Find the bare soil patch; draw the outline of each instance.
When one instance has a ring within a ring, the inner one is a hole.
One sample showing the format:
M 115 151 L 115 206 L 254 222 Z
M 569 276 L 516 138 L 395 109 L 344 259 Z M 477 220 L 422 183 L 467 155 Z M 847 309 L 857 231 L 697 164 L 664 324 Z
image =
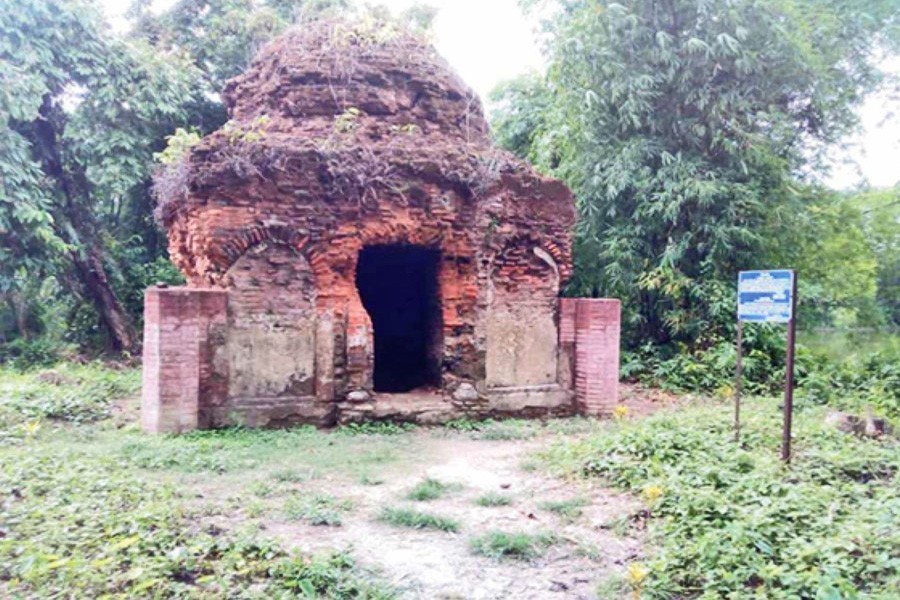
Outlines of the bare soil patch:
M 372 569 L 401 591 L 403 599 L 596 598 L 597 583 L 619 573 L 641 554 L 641 541 L 614 533 L 615 524 L 640 508 L 634 499 L 586 481 L 557 479 L 532 468 L 530 457 L 561 434 L 551 432 L 537 423 L 524 425 L 528 439 L 486 440 L 466 431 L 422 429 L 393 436 L 356 436 L 348 438 L 335 433 L 322 433 L 323 444 L 365 446 L 364 439 L 391 447 L 392 459 L 363 468 L 336 468 L 304 481 L 284 482 L 285 463 L 258 471 L 251 483 L 244 474 L 244 489 L 236 495 L 239 474 L 233 473 L 202 481 L 182 480 L 198 492 L 205 504 L 223 503 L 222 509 L 210 511 L 209 526 L 225 528 L 256 526 L 288 547 L 307 552 L 348 551 L 364 566 Z M 474 552 L 470 540 L 491 531 L 553 536 L 555 541 L 530 560 L 485 557 Z M 381 522 L 379 515 L 387 508 L 410 509 L 452 520 L 459 524 L 457 532 L 410 528 Z M 445 489 L 438 498 L 420 502 L 409 498 L 410 490 L 428 478 L 440 482 Z M 340 525 L 315 525 L 308 512 L 297 515 L 298 504 L 320 517 L 314 504 L 327 512 L 322 520 L 336 519 Z M 490 493 L 501 494 L 511 502 L 501 506 L 481 506 L 475 500 Z M 576 505 L 576 510 L 555 512 L 551 507 L 560 503 Z M 303 457 L 298 457 L 295 472 L 304 474 Z

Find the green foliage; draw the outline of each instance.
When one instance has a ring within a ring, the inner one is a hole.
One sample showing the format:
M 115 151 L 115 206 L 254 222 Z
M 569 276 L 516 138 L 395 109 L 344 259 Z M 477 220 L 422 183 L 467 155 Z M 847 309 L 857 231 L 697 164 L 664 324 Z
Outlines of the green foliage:
M 416 430 L 416 425 L 412 423 L 398 423 L 387 421 L 370 421 L 372 422 L 354 423 L 346 424 L 335 430 L 335 435 L 357 436 L 358 435 L 397 435 L 406 433 Z
M 6 500 L 0 507 L 3 534 L 0 538 L 0 588 L 10 597 L 176 597 L 191 598 L 230 597 L 285 597 L 296 594 L 309 598 L 390 598 L 394 594 L 358 570 L 349 556 L 340 554 L 312 559 L 288 553 L 273 542 L 253 536 L 218 532 L 199 527 L 172 488 L 149 483 L 131 474 L 115 460 L 72 451 L 63 456 L 48 448 L 30 446 L 4 451 L 0 465 L 0 494 Z
M 235 0 L 181 0 L 164 11 L 152 11 L 147 2 L 135 2 L 126 16 L 134 27 L 125 35 L 111 33 L 94 0 L 13 0 L 0 15 L 0 76 L 7 92 L 0 97 L 0 301 L 15 297 L 16 328 L 4 327 L 6 307 L 0 308 L 0 345 L 12 337 L 30 337 L 54 329 L 66 331 L 65 339 L 92 350 L 133 351 L 137 344 L 134 325 L 142 313 L 141 294 L 149 281 L 181 282 L 181 277 L 167 261 L 164 238 L 154 222 L 149 180 L 155 157 L 174 163 L 200 136 L 221 126 L 227 118 L 220 97 L 226 79 L 241 72 L 257 48 L 291 23 L 326 15 L 349 4 L 344 0 L 267 1 Z M 38 293 L 49 278 L 56 284 Z M 24 316 L 38 315 L 38 323 Z M 38 310 L 50 303 L 52 310 Z
M 372 464 L 382 464 L 396 459 L 387 439 L 359 437 L 332 437 L 324 444 L 321 435 L 312 425 L 281 430 L 251 430 L 238 427 L 216 430 L 197 431 L 177 436 L 149 436 L 137 435 L 117 439 L 115 446 L 111 450 L 133 465 L 145 469 L 184 472 L 230 472 L 249 471 L 268 463 L 274 463 L 278 473 L 287 468 L 296 470 L 302 467 L 314 478 L 316 474 L 332 471 L 352 472 Z
M 164 150 L 153 155 L 154 160 L 163 165 L 172 165 L 182 160 L 189 150 L 201 140 L 199 133 L 195 130 L 188 130 L 178 127 L 172 135 L 166 136 L 166 146 Z
M 14 0 L 0 15 L 0 31 L 5 42 L 0 49 L 5 81 L 13 81 L 18 88 L 0 98 L 0 184 L 5 202 L 0 203 L 0 291 L 27 289 L 22 281 L 55 278 L 61 293 L 92 309 L 113 349 L 131 351 L 136 343 L 131 321 L 112 288 L 110 239 L 126 240 L 139 231 L 146 245 L 156 234 L 150 226 L 146 183 L 150 172 L 152 147 L 188 114 L 187 106 L 199 96 L 195 84 L 198 73 L 180 54 L 162 55 L 151 50 L 145 43 L 108 34 L 96 5 L 83 1 Z M 159 253 L 159 245 L 148 249 L 154 259 Z
M 317 473 L 311 470 L 302 471 L 298 469 L 290 468 L 276 470 L 272 474 L 272 478 L 276 481 L 282 483 L 302 483 L 307 482 L 318 477 Z
M 573 521 L 582 515 L 583 509 L 585 506 L 589 505 L 589 501 L 584 498 L 573 498 L 569 499 L 563 500 L 546 501 L 539 504 L 540 508 L 556 514 L 568 521 Z
M 302 496 L 292 496 L 286 502 L 284 508 L 285 515 L 290 519 L 302 519 L 307 521 L 312 525 L 339 526 L 343 523 L 342 515 L 353 509 L 353 503 L 348 499 L 340 499 L 330 494 L 316 494 L 308 497 Z
M 458 489 L 459 485 L 447 484 L 432 478 L 426 478 L 415 486 L 406 496 L 409 500 L 420 501 L 428 501 L 440 498 L 449 492 Z
M 23 371 L 30 369 L 51 366 L 59 360 L 61 348 L 56 342 L 46 338 L 29 339 L 17 338 L 11 342 L 0 346 L 0 365 L 6 364 L 16 370 Z
M 0 368 L 0 446 L 6 441 L 21 441 L 24 426 L 29 423 L 39 423 L 45 420 L 79 423 L 94 422 L 110 416 L 114 401 L 124 398 L 138 396 L 140 388 L 140 372 L 133 369 L 112 370 L 97 364 L 79 366 L 61 363 L 52 371 L 21 373 Z
M 525 533 L 512 533 L 494 530 L 470 540 L 470 547 L 474 553 L 497 559 L 509 558 L 519 560 L 532 560 L 542 555 L 546 548 L 557 542 L 556 536 L 550 533 L 529 534 Z
M 748 402 L 740 445 L 733 442 L 730 414 L 724 407 L 693 409 L 619 424 L 612 430 L 577 443 L 564 441 L 543 455 L 547 465 L 560 472 L 602 478 L 615 486 L 641 494 L 647 508 L 633 515 L 633 523 L 649 519 L 650 548 L 649 577 L 643 585 L 643 598 L 695 597 L 709 598 L 772 597 L 827 598 L 892 597 L 900 580 L 900 562 L 895 551 L 900 539 L 893 524 L 900 515 L 900 488 L 896 480 L 900 464 L 897 439 L 861 439 L 824 426 L 822 410 L 803 410 L 795 416 L 794 461 L 787 469 L 779 461 L 780 417 L 776 402 L 758 399 Z
M 469 432 L 479 431 L 483 426 L 482 422 L 473 420 L 465 417 L 464 418 L 454 419 L 443 424 L 443 427 L 450 431 Z
M 488 507 L 507 506 L 512 504 L 512 498 L 508 495 L 495 492 L 488 492 L 475 499 L 475 504 L 479 506 Z
M 900 380 L 897 367 L 900 362 L 900 344 L 897 335 L 881 332 L 873 348 L 861 348 L 854 353 L 841 346 L 838 350 L 816 349 L 797 344 L 795 373 L 799 400 L 814 404 L 827 404 L 834 407 L 859 412 L 871 405 L 877 412 L 891 416 L 900 416 Z M 623 353 L 622 376 L 639 380 L 646 384 L 676 391 L 690 391 L 716 394 L 723 398 L 733 394 L 736 353 L 735 342 L 723 340 L 710 348 L 692 351 L 681 346 L 667 349 L 647 344 L 635 351 Z M 746 324 L 745 329 L 745 344 L 743 362 L 743 385 L 746 393 L 775 393 L 784 386 L 785 344 L 783 328 Z M 826 334 L 805 337 L 812 341 Z
M 865 237 L 876 259 L 878 284 L 877 299 L 888 320 L 896 326 L 900 326 L 900 188 L 896 187 L 891 189 L 871 190 L 851 196 L 845 201 L 851 208 L 859 212 Z
M 517 81 L 499 90 L 499 110 L 493 119 L 499 140 L 549 173 L 563 178 L 574 189 L 579 211 L 575 245 L 575 275 L 567 293 L 623 299 L 626 341 L 632 347 L 649 340 L 661 345 L 678 341 L 700 349 L 714 345 L 734 318 L 734 279 L 738 269 L 756 267 L 775 239 L 792 240 L 794 215 L 804 213 L 812 202 L 794 177 L 804 168 L 818 168 L 822 149 L 856 126 L 855 105 L 882 80 L 870 59 L 875 51 L 897 41 L 896 2 L 886 0 L 862 4 L 852 0 L 825 3 L 814 0 L 672 1 L 663 7 L 654 0 L 605 1 L 559 0 L 547 26 L 548 76 Z M 832 235 L 826 245 L 831 263 L 818 265 L 817 273 L 842 294 L 842 283 L 828 270 L 843 261 L 840 235 Z M 866 293 L 871 293 L 871 253 L 857 259 L 865 267 Z M 846 242 L 857 250 L 863 239 L 855 232 Z M 840 211 L 826 216 L 827 228 L 840 221 Z
M 479 439 L 496 441 L 528 439 L 537 435 L 539 425 L 532 420 L 514 419 L 499 420 L 487 419 L 477 421 L 466 418 L 462 418 L 449 421 L 443 425 L 448 430 L 469 433 L 473 439 Z
M 495 441 L 505 441 L 529 439 L 537 436 L 539 424 L 531 420 L 515 419 L 510 419 L 499 421 L 489 420 L 483 421 L 480 430 L 473 432 L 472 437 L 476 439 Z
M 900 418 L 900 338 L 894 337 L 894 347 L 833 362 L 820 354 L 815 362 L 819 367 L 808 370 L 800 383 L 799 400 L 813 404 L 825 404 L 860 414 L 869 406 L 876 412 L 895 418 Z
M 767 264 L 790 265 L 798 271 L 799 323 L 801 327 L 825 326 L 852 327 L 881 325 L 884 319 L 875 299 L 879 285 L 877 274 L 878 263 L 864 227 L 862 213 L 837 194 L 823 189 L 810 187 L 797 190 L 801 202 L 796 213 L 781 215 L 787 235 L 767 241 L 763 259 Z
M 379 514 L 378 519 L 381 521 L 392 525 L 416 529 L 433 529 L 448 532 L 457 532 L 459 528 L 459 523 L 453 519 L 422 512 L 413 509 L 385 507 Z

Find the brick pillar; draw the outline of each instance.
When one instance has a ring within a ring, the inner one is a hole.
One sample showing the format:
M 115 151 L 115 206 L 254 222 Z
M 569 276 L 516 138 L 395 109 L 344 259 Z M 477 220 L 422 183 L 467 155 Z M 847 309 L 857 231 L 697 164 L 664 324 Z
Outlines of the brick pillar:
M 579 298 L 575 300 L 575 340 L 576 400 L 582 413 L 597 416 L 610 415 L 618 400 L 619 358 L 621 306 L 619 300 Z M 561 321 L 561 328 L 565 326 L 565 312 Z M 564 305 L 560 308 L 565 311 Z
M 208 341 L 210 319 L 224 319 L 222 298 L 228 298 L 224 290 L 200 290 L 188 288 L 149 288 L 145 294 L 145 311 L 141 416 L 142 429 L 149 433 L 185 432 L 197 428 L 200 399 L 201 375 L 210 376 L 209 365 L 205 364 L 209 359 Z
M 562 297 L 559 301 L 559 340 L 561 344 L 574 344 L 576 340 L 576 332 L 575 328 L 577 307 L 580 299 Z

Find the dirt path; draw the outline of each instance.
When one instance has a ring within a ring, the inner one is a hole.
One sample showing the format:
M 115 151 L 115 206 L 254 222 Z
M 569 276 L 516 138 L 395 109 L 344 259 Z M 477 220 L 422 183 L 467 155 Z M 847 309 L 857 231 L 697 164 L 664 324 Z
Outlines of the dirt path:
M 441 437 L 430 431 L 418 431 L 401 458 L 378 473 L 384 483 L 369 486 L 339 474 L 312 482 L 316 492 L 352 500 L 353 506 L 338 527 L 317 526 L 273 514 L 262 520 L 261 527 L 288 546 L 305 551 L 349 550 L 361 564 L 375 569 L 402 592 L 404 598 L 524 599 L 529 598 L 594 598 L 597 582 L 621 570 L 640 553 L 640 541 L 617 536 L 609 528 L 613 522 L 628 515 L 635 508 L 633 500 L 609 490 L 581 482 L 562 481 L 523 467 L 523 461 L 548 440 L 484 441 L 457 434 Z M 553 532 L 560 540 L 532 561 L 489 558 L 472 553 L 469 540 L 490 530 L 533 533 Z M 385 507 L 408 507 L 457 520 L 461 528 L 455 533 L 404 528 L 378 522 L 378 513 Z M 428 476 L 455 488 L 443 497 L 425 502 L 412 502 L 405 497 L 409 490 Z M 567 518 L 548 510 L 545 503 L 576 499 L 584 501 L 580 516 Z M 487 492 L 503 493 L 513 498 L 510 506 L 478 506 L 474 500 Z

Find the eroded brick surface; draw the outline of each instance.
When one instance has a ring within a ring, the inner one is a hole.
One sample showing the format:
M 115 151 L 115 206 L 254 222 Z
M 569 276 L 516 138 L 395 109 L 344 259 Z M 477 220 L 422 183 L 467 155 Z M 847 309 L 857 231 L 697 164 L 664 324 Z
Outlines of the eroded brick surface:
M 570 272 L 571 230 L 576 212 L 569 189 L 492 145 L 479 100 L 428 45 L 404 33 L 339 23 L 323 23 L 287 33 L 263 49 L 245 74 L 228 83 L 224 96 L 233 120 L 192 149 L 185 163 L 158 178 L 162 220 L 169 233 L 171 257 L 194 287 L 228 290 L 227 317 L 218 315 L 198 358 L 208 362 L 200 392 L 201 425 L 219 425 L 237 421 L 260 425 L 307 421 L 327 423 L 339 414 L 376 415 L 377 395 L 373 394 L 373 327 L 354 280 L 360 252 L 366 246 L 399 244 L 439 250 L 437 281 L 440 322 L 435 334 L 441 379 L 429 397 L 441 397 L 448 412 L 535 413 L 572 410 L 573 333 L 558 345 L 557 297 Z M 476 387 L 479 399 L 453 400 L 453 393 L 462 383 Z M 368 402 L 347 402 L 348 393 L 370 392 Z

